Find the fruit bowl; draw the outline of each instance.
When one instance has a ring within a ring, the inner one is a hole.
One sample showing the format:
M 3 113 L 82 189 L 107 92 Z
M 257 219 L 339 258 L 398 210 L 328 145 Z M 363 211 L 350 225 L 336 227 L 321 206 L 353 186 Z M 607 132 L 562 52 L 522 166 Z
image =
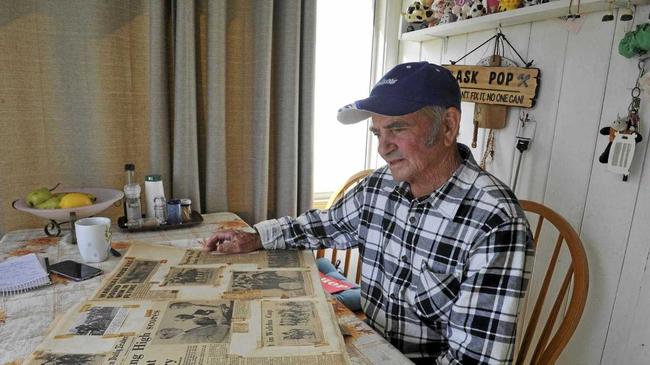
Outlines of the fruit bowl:
M 70 192 L 76 192 L 87 193 L 95 195 L 96 199 L 95 203 L 87 206 L 63 209 L 39 209 L 33 208 L 23 199 L 18 199 L 11 204 L 15 209 L 32 214 L 36 216 L 55 221 L 65 221 L 69 220 L 71 212 L 75 212 L 77 219 L 83 218 L 95 215 L 105 210 L 123 197 L 123 192 L 119 190 L 104 188 L 64 188 L 62 189 L 53 191 L 53 193 Z

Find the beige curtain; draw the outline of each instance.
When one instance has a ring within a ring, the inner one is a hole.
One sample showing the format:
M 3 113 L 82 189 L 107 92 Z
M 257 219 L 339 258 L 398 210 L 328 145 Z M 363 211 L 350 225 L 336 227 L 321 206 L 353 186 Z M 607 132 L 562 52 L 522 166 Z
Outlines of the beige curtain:
M 310 207 L 312 198 L 311 176 L 313 135 L 313 79 L 315 28 L 315 0 L 289 0 L 246 2 L 234 0 L 199 1 L 184 0 L 174 2 L 152 1 L 151 39 L 151 81 L 151 168 L 166 176 L 165 184 L 170 187 L 171 196 L 192 198 L 194 208 L 205 212 L 232 211 L 251 223 L 267 218 L 297 213 Z
M 315 35 L 315 0 L 240 1 L 102 0 L 0 0 L 0 139 L 0 234 L 19 228 L 44 226 L 44 220 L 13 210 L 9 203 L 40 186 L 52 186 L 59 182 L 68 187 L 110 187 L 121 189 L 124 183 L 123 164 L 133 162 L 136 166 L 136 178 L 141 182 L 147 173 L 162 173 L 168 196 L 192 198 L 195 208 L 204 212 L 233 211 L 251 223 L 265 218 L 293 214 L 311 206 L 313 64 Z M 122 212 L 116 207 L 103 213 L 115 218 Z
M 0 203 L 0 234 L 13 229 L 44 226 L 45 220 L 11 209 L 11 202 L 40 186 L 52 186 L 59 182 L 68 187 L 111 187 L 121 189 L 124 183 L 123 164 L 129 162 L 135 163 L 139 180 L 149 168 L 149 66 L 148 1 L 60 0 L 56 1 L 14 0 L 0 0 Z M 121 208 L 113 208 L 103 213 L 115 217 L 121 213 Z

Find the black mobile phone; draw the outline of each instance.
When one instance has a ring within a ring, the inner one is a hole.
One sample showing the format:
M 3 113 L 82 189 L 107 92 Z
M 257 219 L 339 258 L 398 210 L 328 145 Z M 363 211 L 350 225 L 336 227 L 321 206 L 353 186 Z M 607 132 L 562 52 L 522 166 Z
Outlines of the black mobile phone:
M 71 260 L 66 260 L 49 266 L 49 271 L 65 277 L 75 281 L 81 281 L 89 279 L 102 274 L 104 272 L 100 269 L 81 263 Z

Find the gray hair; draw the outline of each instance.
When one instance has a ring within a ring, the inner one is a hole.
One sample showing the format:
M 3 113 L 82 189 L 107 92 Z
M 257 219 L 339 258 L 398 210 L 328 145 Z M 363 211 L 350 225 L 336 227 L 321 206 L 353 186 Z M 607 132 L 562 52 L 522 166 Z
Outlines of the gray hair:
M 442 120 L 446 112 L 446 108 L 439 106 L 426 106 L 416 112 L 424 118 L 429 120 L 431 124 L 431 128 L 425 142 L 426 147 L 431 147 L 435 143 L 439 136 L 440 128 Z

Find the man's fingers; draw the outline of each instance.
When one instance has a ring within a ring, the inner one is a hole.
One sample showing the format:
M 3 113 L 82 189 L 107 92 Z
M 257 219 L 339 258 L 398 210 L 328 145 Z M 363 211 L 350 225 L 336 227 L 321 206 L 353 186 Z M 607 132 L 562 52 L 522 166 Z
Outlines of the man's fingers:
M 222 242 L 232 240 L 234 234 L 234 230 L 221 230 L 216 232 L 208 239 L 204 243 L 203 247 L 204 251 L 212 251 L 216 249 Z
M 232 241 L 225 241 L 216 246 L 216 252 L 222 254 L 227 254 L 238 253 L 240 252 L 239 245 L 236 243 Z
M 204 244 L 203 251 L 213 251 L 220 254 L 242 253 L 249 252 L 262 248 L 260 240 L 257 234 L 248 233 L 236 230 L 222 230 L 214 233 Z

